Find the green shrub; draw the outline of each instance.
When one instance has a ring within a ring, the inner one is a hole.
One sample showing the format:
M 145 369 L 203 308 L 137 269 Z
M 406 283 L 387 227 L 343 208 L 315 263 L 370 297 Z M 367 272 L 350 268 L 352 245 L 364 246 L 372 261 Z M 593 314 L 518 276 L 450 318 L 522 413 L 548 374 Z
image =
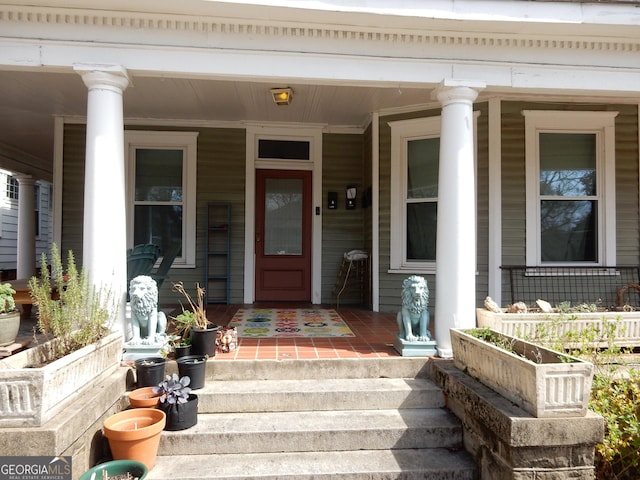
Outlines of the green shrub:
M 557 350 L 563 350 L 592 362 L 596 366 L 589 404 L 590 409 L 603 417 L 605 421 L 605 433 L 603 442 L 596 446 L 596 460 L 595 467 L 597 480 L 636 480 L 640 478 L 640 398 L 640 371 L 631 368 L 627 368 L 625 358 L 627 352 L 616 344 L 616 334 L 623 331 L 620 319 L 610 320 L 603 319 L 601 326 L 595 325 L 579 330 L 566 328 L 568 322 L 575 320 L 575 316 L 564 315 L 559 318 L 542 322 L 528 339 Z
M 98 341 L 110 332 L 110 324 L 114 317 L 116 308 L 111 291 L 97 288 L 90 283 L 84 270 L 78 271 L 72 251 L 68 251 L 67 268 L 65 274 L 57 245 L 53 243 L 51 255 L 51 276 L 48 267 L 46 253 L 41 255 L 41 278 L 33 277 L 28 281 L 34 304 L 38 309 L 38 327 L 41 333 L 54 338 L 54 351 L 55 359 Z

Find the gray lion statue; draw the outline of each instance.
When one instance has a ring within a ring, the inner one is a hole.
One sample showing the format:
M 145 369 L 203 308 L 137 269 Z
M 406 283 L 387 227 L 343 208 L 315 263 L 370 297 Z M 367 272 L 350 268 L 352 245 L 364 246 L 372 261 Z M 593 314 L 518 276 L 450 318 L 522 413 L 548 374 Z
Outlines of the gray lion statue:
M 426 280 L 422 277 L 414 275 L 404 279 L 402 286 L 402 308 L 397 316 L 397 320 L 400 331 L 399 336 L 409 342 L 422 341 L 431 341 L 431 336 L 428 330 L 430 319 L 428 308 L 429 292 Z
M 131 344 L 141 344 L 148 345 L 163 342 L 162 338 L 165 332 L 167 321 L 165 314 L 157 309 L 158 301 L 158 290 L 156 282 L 152 277 L 141 275 L 134 278 L 130 281 L 129 295 L 130 295 L 132 330 L 133 336 L 129 342 Z

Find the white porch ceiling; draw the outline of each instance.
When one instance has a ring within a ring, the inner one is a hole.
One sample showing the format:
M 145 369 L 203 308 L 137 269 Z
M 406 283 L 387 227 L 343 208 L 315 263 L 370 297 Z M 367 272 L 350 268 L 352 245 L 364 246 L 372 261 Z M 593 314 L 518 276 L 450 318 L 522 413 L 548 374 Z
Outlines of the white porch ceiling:
M 431 102 L 429 89 L 393 87 L 389 88 L 299 84 L 292 84 L 285 81 L 268 83 L 198 79 L 147 77 L 131 76 L 131 84 L 124 94 L 124 114 L 126 119 L 145 120 L 167 124 L 200 124 L 224 122 L 272 122 L 318 124 L 325 125 L 329 128 L 361 128 L 366 125 L 371 112 L 391 108 L 399 108 Z M 61 73 L 22 71 L 0 71 L 0 152 L 3 146 L 20 151 L 40 159 L 47 170 L 52 169 L 54 129 L 54 117 L 59 116 L 84 118 L 86 114 L 87 102 L 87 89 L 78 73 Z M 295 92 L 290 106 L 275 106 L 269 91 L 273 87 L 292 87 Z M 0 168 L 16 167 L 1 164 L 6 161 L 0 155 Z
M 433 104 L 430 90 L 445 79 L 477 81 L 488 86 L 480 94 L 483 99 L 493 95 L 543 95 L 564 100 L 614 97 L 629 102 L 640 103 L 640 70 L 638 33 L 640 18 L 637 7 L 613 2 L 502 1 L 448 0 L 425 2 L 421 0 L 367 2 L 343 0 L 300 1 L 296 0 L 164 0 L 112 0 L 106 8 L 100 0 L 35 0 L 0 4 L 0 168 L 31 173 L 42 178 L 51 177 L 55 116 L 85 118 L 87 89 L 73 67 L 92 65 L 122 66 L 128 70 L 132 84 L 124 93 L 124 119 L 168 125 L 240 125 L 245 122 L 321 124 L 331 128 L 363 128 L 371 113 Z M 271 100 L 269 88 L 292 87 L 295 93 L 291 106 L 277 107 Z M 41 169 L 26 170 L 36 163 Z

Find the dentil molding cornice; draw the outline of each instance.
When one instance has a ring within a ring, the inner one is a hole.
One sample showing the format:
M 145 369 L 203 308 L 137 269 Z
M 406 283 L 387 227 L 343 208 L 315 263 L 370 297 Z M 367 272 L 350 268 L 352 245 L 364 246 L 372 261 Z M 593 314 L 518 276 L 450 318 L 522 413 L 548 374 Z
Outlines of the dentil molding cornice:
M 84 28 L 89 27 L 100 27 L 119 31 L 126 30 L 171 33 L 204 33 L 219 37 L 249 36 L 254 39 L 262 37 L 294 42 L 302 40 L 315 41 L 323 40 L 339 41 L 343 44 L 389 44 L 398 46 L 427 47 L 451 47 L 566 50 L 583 50 L 611 52 L 640 52 L 640 38 L 615 37 L 616 25 L 610 26 L 613 34 L 609 37 L 583 36 L 562 34 L 562 24 L 555 25 L 555 33 L 498 33 L 490 31 L 483 32 L 478 26 L 483 23 L 470 20 L 452 22 L 459 30 L 443 30 L 440 22 L 436 22 L 439 30 L 430 30 L 430 19 L 424 19 L 425 29 L 405 28 L 388 28 L 376 26 L 357 26 L 304 24 L 299 22 L 266 21 L 262 20 L 153 14 L 149 13 L 36 7 L 9 5 L 0 5 L 0 23 L 43 25 Z M 465 25 L 474 25 L 474 31 L 462 31 Z M 69 40 L 69 38 L 58 38 L 40 37 L 47 40 Z M 403 57 L 401 49 L 396 56 Z M 170 37 L 166 36 L 167 42 L 171 43 Z

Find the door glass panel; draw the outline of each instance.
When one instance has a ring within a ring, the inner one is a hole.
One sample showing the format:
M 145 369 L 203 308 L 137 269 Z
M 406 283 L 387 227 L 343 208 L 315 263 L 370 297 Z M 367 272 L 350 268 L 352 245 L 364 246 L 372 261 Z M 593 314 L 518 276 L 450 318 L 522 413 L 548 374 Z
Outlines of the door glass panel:
M 265 182 L 265 198 L 264 255 L 302 255 L 302 219 L 303 179 L 286 179 L 268 178 Z

